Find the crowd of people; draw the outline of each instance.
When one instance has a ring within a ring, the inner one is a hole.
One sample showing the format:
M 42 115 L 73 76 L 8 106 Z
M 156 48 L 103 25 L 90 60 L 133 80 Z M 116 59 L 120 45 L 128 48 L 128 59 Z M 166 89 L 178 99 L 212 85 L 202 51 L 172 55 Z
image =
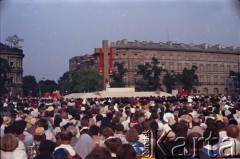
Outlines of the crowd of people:
M 124 97 L 118 98 L 114 97 L 104 98 L 72 99 L 33 99 L 29 98 L 23 99 L 1 98 L 0 106 L 1 114 L 0 118 L 1 134 L 1 143 L 0 147 L 1 153 L 1 159 L 121 159 L 160 158 L 202 158 L 206 159 L 211 157 L 220 158 L 226 157 L 239 158 L 240 152 L 240 98 L 236 96 L 215 95 L 211 96 L 186 96 L 156 97 L 134 97 L 130 98 Z

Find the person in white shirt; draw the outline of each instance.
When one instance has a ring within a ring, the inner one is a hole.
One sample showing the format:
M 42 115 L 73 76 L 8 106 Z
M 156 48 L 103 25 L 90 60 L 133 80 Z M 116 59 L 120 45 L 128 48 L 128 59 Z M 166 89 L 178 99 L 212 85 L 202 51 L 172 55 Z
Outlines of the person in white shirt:
M 1 159 L 25 159 L 29 158 L 27 156 L 25 147 L 22 141 L 18 141 L 14 134 L 8 133 L 9 134 L 5 134 L 1 139 Z
M 237 138 L 240 132 L 239 128 L 235 125 L 229 125 L 226 130 L 227 134 L 227 138 L 226 136 L 220 144 L 219 143 L 219 147 L 221 155 L 221 156 L 226 157 L 235 157 L 240 155 L 240 142 Z
M 70 156 L 73 156 L 71 157 L 75 156 L 76 153 L 72 146 L 70 145 L 72 137 L 72 133 L 71 132 L 66 130 L 66 131 L 61 132 L 60 135 L 61 141 L 61 145 L 55 148 L 55 151 L 60 148 L 64 148 L 69 152 Z

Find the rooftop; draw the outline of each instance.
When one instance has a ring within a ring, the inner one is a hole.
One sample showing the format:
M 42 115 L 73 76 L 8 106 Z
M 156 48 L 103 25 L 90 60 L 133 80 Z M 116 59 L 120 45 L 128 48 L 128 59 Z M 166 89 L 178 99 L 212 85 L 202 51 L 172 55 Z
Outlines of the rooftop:
M 115 42 L 110 43 L 110 47 L 117 48 L 139 49 L 166 50 L 176 50 L 202 52 L 214 52 L 231 53 L 240 54 L 240 47 L 229 46 L 225 46 L 220 44 L 212 45 L 206 43 L 197 45 L 195 44 L 175 43 L 171 41 L 165 42 L 167 43 L 161 42 L 155 43 L 151 41 L 141 41 L 135 40 L 134 42 L 130 41 L 127 41 L 127 39 L 123 39 L 123 40 Z

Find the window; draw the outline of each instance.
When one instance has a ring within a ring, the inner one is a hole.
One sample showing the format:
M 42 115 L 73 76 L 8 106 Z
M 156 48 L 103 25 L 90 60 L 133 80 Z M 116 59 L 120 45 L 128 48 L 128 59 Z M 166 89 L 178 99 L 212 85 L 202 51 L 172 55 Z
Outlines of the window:
M 118 54 L 115 54 L 115 57 L 118 57 Z
M 181 70 L 182 70 L 182 65 L 180 64 L 178 64 L 178 68 L 176 69 Z
M 237 66 L 234 66 L 234 71 L 237 72 Z
M 214 76 L 214 83 L 218 83 L 218 80 L 217 76 Z
M 217 64 L 214 64 L 214 72 L 218 71 L 217 70 Z
M 200 64 L 200 71 L 204 71 L 204 69 L 203 64 Z
M 187 63 L 185 63 L 185 68 L 189 69 L 189 64 Z
M 207 64 L 207 71 L 210 72 L 211 71 L 210 66 L 210 64 Z
M 162 64 L 162 69 L 165 69 L 165 63 Z
M 10 77 L 10 84 L 14 83 L 13 82 L 13 77 Z
M 227 72 L 229 72 L 231 70 L 231 66 L 229 64 L 227 67 Z
M 220 71 L 224 71 L 224 65 L 220 65 Z
M 14 62 L 12 60 L 10 63 L 10 67 L 13 67 Z
M 203 80 L 203 76 L 200 76 L 199 78 L 199 82 L 201 83 L 205 82 Z
M 170 70 L 174 70 L 173 65 L 173 63 L 170 63 Z
M 210 76 L 208 76 L 207 79 L 207 83 L 208 83 L 212 82 L 210 80 Z

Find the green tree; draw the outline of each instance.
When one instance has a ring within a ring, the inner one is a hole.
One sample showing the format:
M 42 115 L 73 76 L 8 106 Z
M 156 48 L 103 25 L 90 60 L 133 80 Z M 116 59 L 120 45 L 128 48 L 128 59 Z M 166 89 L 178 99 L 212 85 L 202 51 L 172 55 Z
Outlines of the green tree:
M 177 76 L 174 71 L 169 72 L 169 71 L 166 70 L 166 73 L 163 78 L 163 83 L 166 87 L 167 92 L 170 93 L 171 93 L 171 92 L 175 87 L 177 83 Z
M 160 62 L 159 62 L 157 58 L 153 57 L 151 63 L 147 63 L 144 65 L 138 65 L 138 69 L 137 74 L 142 76 L 142 80 L 138 83 L 136 84 L 139 86 L 140 90 L 147 91 L 154 91 L 160 89 L 161 89 L 160 78 L 162 70 L 163 71 L 161 67 L 158 66 Z
M 58 87 L 57 83 L 53 80 L 40 80 L 38 83 L 39 90 L 39 94 L 42 96 L 43 94 L 48 92 L 51 93 L 57 90 L 58 88 Z
M 82 70 L 78 72 L 76 72 L 74 73 L 72 78 L 71 85 L 71 92 L 77 93 L 84 92 L 90 92 L 102 90 L 103 77 L 99 75 L 97 71 L 95 70 Z
M 116 62 L 114 65 L 115 68 L 116 66 L 116 71 L 114 71 L 112 76 L 113 82 L 109 85 L 112 87 L 125 87 L 125 84 L 123 78 L 125 74 L 127 71 L 127 70 L 124 66 L 124 62 Z
M 70 92 L 71 85 L 69 77 L 69 72 L 68 71 L 66 72 L 59 78 L 58 83 L 58 87 L 62 95 L 63 94 L 64 95 L 68 92 Z
M 6 84 L 8 80 L 7 74 L 11 71 L 11 69 L 7 60 L 6 59 L 0 58 L 0 89 L 1 87 L 0 92 L 0 96 L 2 96 L 7 93 L 6 86 Z
M 193 89 L 195 85 L 199 85 L 198 77 L 196 73 L 197 67 L 198 66 L 193 65 L 191 69 L 184 68 L 184 69 L 182 73 L 183 74 L 179 74 L 179 77 L 178 77 L 180 85 L 182 85 L 182 87 L 183 89 L 189 91 L 190 93 Z
M 235 93 L 239 95 L 240 85 L 240 73 L 238 73 L 234 71 L 230 70 L 229 72 L 228 83 L 229 91 L 228 89 L 229 93 L 230 94 Z
M 37 96 L 38 92 L 38 85 L 35 77 L 31 75 L 26 75 L 28 76 L 24 76 L 23 79 L 23 96 Z

